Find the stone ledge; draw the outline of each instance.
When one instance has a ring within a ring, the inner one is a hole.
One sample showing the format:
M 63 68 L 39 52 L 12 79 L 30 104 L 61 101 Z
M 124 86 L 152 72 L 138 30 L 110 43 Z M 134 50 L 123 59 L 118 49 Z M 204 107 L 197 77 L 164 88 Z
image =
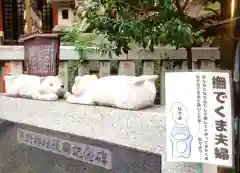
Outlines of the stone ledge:
M 94 52 L 89 54 L 87 60 L 138 60 L 138 59 L 145 60 L 149 60 L 170 59 L 175 60 L 180 59 L 182 60 L 187 59 L 187 54 L 184 48 L 181 48 L 177 50 L 173 47 L 157 47 L 153 53 L 150 52 L 140 48 L 134 48 L 129 52 L 128 57 L 126 55 L 122 55 L 118 57 L 113 55 L 112 59 L 107 55 L 103 56 L 98 55 Z M 216 60 L 220 59 L 220 52 L 218 47 L 194 47 L 193 49 L 192 47 L 193 61 L 199 60 L 198 59 L 202 60 L 206 59 L 207 60 Z M 24 60 L 24 47 L 22 46 L 0 46 L 0 60 Z M 74 47 L 70 46 L 61 46 L 60 49 L 60 60 L 66 61 L 71 60 L 78 60 L 79 58 L 77 51 L 75 51 Z
M 47 102 L 16 98 L 7 97 L 1 95 L 0 98 L 0 119 L 1 119 L 17 123 L 54 131 L 98 140 L 106 142 L 110 144 L 115 144 L 120 146 L 133 148 L 138 150 L 150 152 L 156 154 L 161 154 L 163 159 L 163 173 L 193 173 L 197 172 L 197 168 L 196 164 L 172 163 L 166 163 L 165 128 L 165 112 L 164 107 L 160 107 L 158 106 L 140 111 L 129 111 L 110 108 L 69 104 L 62 101 L 54 102 Z
M 156 150 L 159 144 L 159 140 L 147 141 L 151 143 L 147 143 L 143 144 L 139 140 L 145 137 L 152 138 L 156 134 L 163 129 L 164 114 L 164 108 L 156 107 L 151 108 L 141 111 L 129 111 L 105 107 L 93 106 L 78 105 L 66 103 L 63 101 L 54 102 L 46 101 L 41 101 L 26 99 L 8 97 L 4 96 L 0 96 L 0 107 L 1 112 L 0 117 L 1 119 L 18 123 L 61 132 L 89 138 L 101 140 L 125 146 L 158 153 Z M 150 130 L 153 133 L 147 134 L 146 131 Z

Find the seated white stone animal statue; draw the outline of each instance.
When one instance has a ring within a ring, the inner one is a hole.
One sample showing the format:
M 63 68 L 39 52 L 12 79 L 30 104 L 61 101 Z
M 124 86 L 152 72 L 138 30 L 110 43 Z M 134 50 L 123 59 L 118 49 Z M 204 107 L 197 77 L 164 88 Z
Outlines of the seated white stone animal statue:
M 50 100 L 48 101 L 58 100 L 58 98 L 63 97 L 65 93 L 64 88 L 63 82 L 60 77 L 56 76 L 39 77 L 39 76 L 23 74 L 19 74 L 21 75 L 13 76 L 5 76 L 6 90 L 6 95 L 14 97 L 18 97 L 29 98 L 39 100 Z
M 157 75 L 148 75 L 136 77 L 137 76 L 109 76 L 98 79 L 96 75 L 87 75 L 83 76 L 78 76 L 75 78 L 75 82 L 72 88 L 72 94 L 67 97 L 66 101 L 70 103 L 92 105 L 97 105 L 110 106 L 123 109 L 132 110 L 137 110 L 145 108 L 153 105 L 156 95 L 156 91 L 155 80 L 157 79 Z

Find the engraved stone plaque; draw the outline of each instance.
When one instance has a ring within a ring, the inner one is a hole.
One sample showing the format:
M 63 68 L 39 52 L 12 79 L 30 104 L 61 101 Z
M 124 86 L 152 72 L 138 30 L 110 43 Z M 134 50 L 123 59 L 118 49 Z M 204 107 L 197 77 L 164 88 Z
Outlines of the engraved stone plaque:
M 34 34 L 36 35 L 31 35 L 21 40 L 24 41 L 24 53 L 25 61 L 26 73 L 32 75 L 44 76 L 48 76 L 52 75 L 54 76 L 58 74 L 59 62 L 59 42 L 58 35 L 56 34 Z
M 135 74 L 135 62 L 133 61 L 120 61 L 119 64 L 118 74 L 121 75 L 134 76 Z
M 106 169 L 111 169 L 112 167 L 112 159 L 111 152 L 107 149 L 101 148 L 94 146 L 82 143 L 72 142 L 74 141 L 65 140 L 52 136 L 46 135 L 39 133 L 34 132 L 23 129 L 18 128 L 17 131 L 17 135 L 18 141 L 19 143 L 38 148 L 45 151 L 50 152 L 57 154 L 62 155 L 66 157 L 71 158 L 102 167 Z
M 2 148 L 0 154 L 0 158 L 4 157 L 6 159 L 0 159 L 0 169 L 4 172 L 28 172 L 30 171 L 38 173 L 46 172 L 71 173 L 162 173 L 161 166 L 161 155 L 159 155 L 117 145 L 108 143 L 102 141 L 85 138 L 42 129 L 34 128 L 23 125 L 15 125 L 14 127 L 7 130 L 3 135 L 3 137 L 0 141 Z

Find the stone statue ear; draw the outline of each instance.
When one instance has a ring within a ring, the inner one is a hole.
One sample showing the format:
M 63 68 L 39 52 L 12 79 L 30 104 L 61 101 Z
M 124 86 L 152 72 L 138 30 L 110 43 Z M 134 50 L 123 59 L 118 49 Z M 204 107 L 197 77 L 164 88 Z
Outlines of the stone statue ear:
M 40 80 L 40 84 L 44 83 L 43 82 L 46 78 L 47 77 L 41 77 Z
M 44 91 L 41 86 L 38 90 L 40 94 L 44 94 Z
M 76 84 L 78 84 L 81 80 L 82 77 L 80 76 L 76 76 L 74 82 Z
M 41 77 L 40 80 L 40 85 L 38 90 L 40 94 L 44 94 L 45 93 L 44 90 L 44 86 L 42 84 L 46 78 L 47 77 Z

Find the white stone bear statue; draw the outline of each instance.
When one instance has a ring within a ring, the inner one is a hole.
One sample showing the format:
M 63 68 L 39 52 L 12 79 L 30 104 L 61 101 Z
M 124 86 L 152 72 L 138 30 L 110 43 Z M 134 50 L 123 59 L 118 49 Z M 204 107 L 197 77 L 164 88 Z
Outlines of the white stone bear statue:
M 137 110 L 145 108 L 153 105 L 156 95 L 156 91 L 155 80 L 157 79 L 157 75 L 147 75 L 138 77 L 134 76 L 109 76 L 98 79 L 96 75 L 86 75 L 82 76 L 78 76 L 75 78 L 75 82 L 72 88 L 72 94 L 67 97 L 66 101 L 70 103 L 92 105 L 99 105 L 115 107 L 117 108 L 131 110 Z
M 10 96 L 15 97 L 29 98 L 39 100 L 46 100 L 50 101 L 57 100 L 61 97 L 64 97 L 65 92 L 63 83 L 59 76 L 53 76 L 41 77 L 33 75 L 21 74 L 20 75 L 14 76 L 6 76 L 4 77 L 6 85 L 6 95 Z

